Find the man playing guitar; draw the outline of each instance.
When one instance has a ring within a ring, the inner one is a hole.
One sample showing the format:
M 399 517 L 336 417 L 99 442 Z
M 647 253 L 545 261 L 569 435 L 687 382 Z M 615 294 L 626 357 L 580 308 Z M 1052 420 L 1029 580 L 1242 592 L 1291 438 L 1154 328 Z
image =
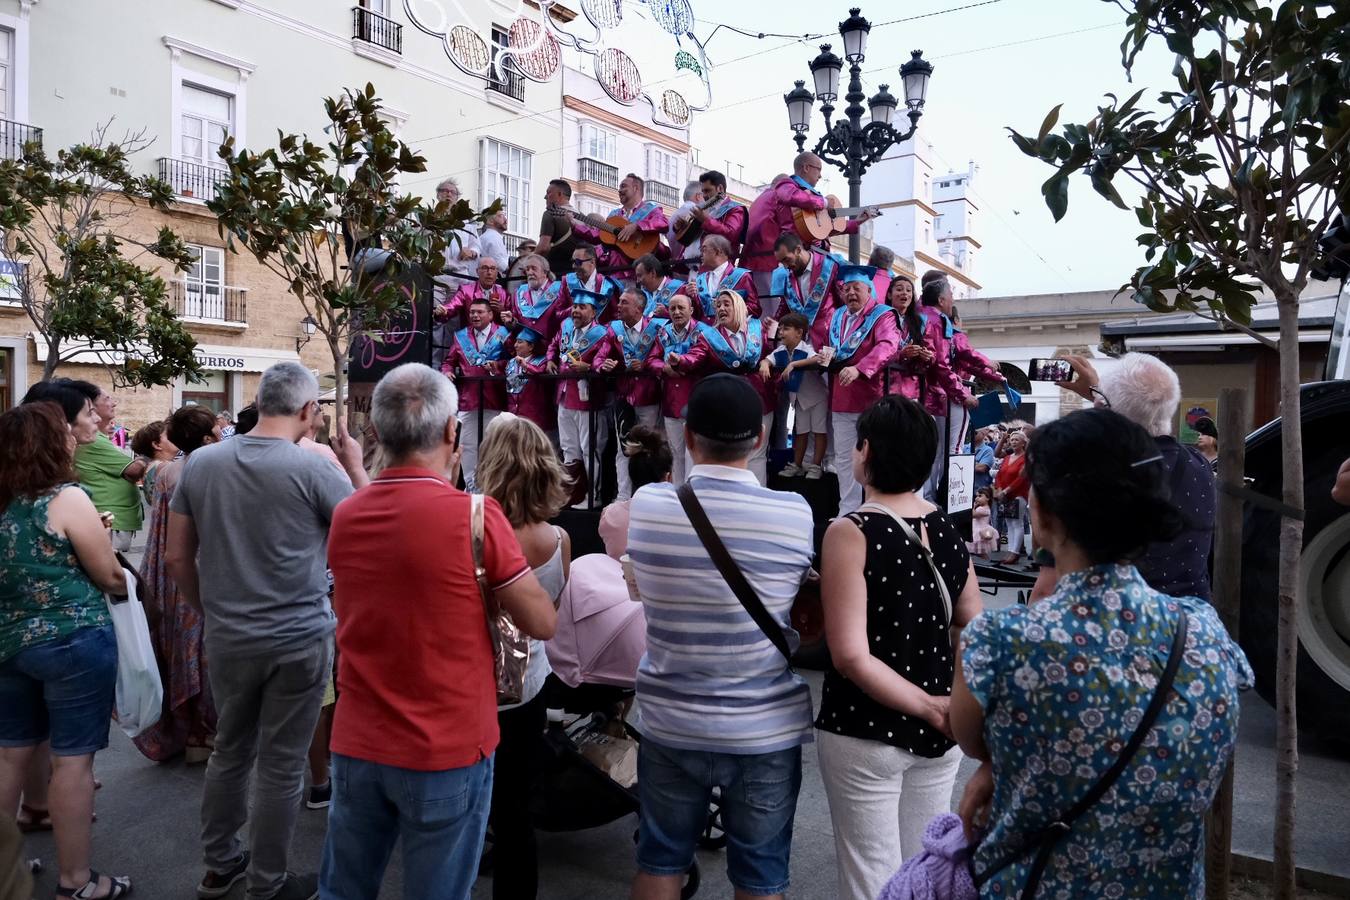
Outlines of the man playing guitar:
M 815 187 L 822 176 L 823 162 L 815 153 L 802 152 L 794 160 L 794 175 L 777 177 L 769 190 L 756 199 L 750 210 L 748 234 L 742 256 L 742 266 L 755 273 L 757 287 L 766 295 L 771 289 L 771 274 L 777 263 L 774 254 L 774 244 L 783 233 L 795 232 L 793 210 L 816 212 L 827 208 L 827 200 Z M 850 234 L 856 233 L 860 225 L 875 216 L 869 208 L 849 221 L 843 233 Z M 828 242 L 822 242 L 821 246 L 815 248 L 829 253 Z
M 715 234 L 728 239 L 732 249 L 731 258 L 737 259 L 746 234 L 748 215 L 746 207 L 726 195 L 727 185 L 725 175 L 715 170 L 709 170 L 698 177 L 702 195 L 702 202 L 694 206 L 689 215 L 689 220 L 682 231 L 678 221 L 675 227 L 682 244 L 690 245 L 697 236 Z
M 627 242 L 642 232 L 664 236 L 669 226 L 664 212 L 659 204 L 645 200 L 645 181 L 635 174 L 630 173 L 619 183 L 618 191 L 622 206 L 610 211 L 609 218 L 620 216 L 630 223 L 621 229 L 616 237 L 619 242 Z M 600 262 L 602 270 L 625 285 L 631 284 L 633 278 L 632 263 L 622 251 L 613 247 L 604 247 L 601 252 Z M 575 234 L 584 241 L 597 245 L 602 243 L 600 230 L 585 220 L 579 218 L 572 220 Z M 669 258 L 669 248 L 663 243 L 659 243 L 655 252 L 659 259 Z

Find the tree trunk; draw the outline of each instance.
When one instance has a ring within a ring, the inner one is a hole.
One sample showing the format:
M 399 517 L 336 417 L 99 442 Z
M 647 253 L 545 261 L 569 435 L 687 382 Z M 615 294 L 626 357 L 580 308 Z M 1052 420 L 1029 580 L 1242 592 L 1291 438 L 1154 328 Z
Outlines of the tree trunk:
M 44 362 L 42 376 L 40 380 L 44 382 L 52 380 L 55 375 L 55 372 L 60 362 L 60 349 L 59 342 L 50 340 L 46 340 L 48 351 L 46 360 Z
M 1302 519 L 1285 516 L 1281 521 L 1278 574 L 1278 611 L 1276 713 L 1277 719 L 1276 752 L 1277 756 L 1273 886 L 1276 900 L 1296 900 L 1294 835 L 1298 760 L 1297 737 L 1297 678 L 1298 644 L 1296 610 L 1303 527 Z M 1304 471 L 1302 442 L 1297 296 L 1278 294 L 1282 450 L 1283 460 L 1283 501 L 1286 506 L 1302 511 L 1304 504 Z
M 346 381 L 345 356 L 336 337 L 331 337 L 328 342 L 333 362 L 335 379 L 334 414 L 334 427 L 347 427 L 350 417 L 346 408 Z

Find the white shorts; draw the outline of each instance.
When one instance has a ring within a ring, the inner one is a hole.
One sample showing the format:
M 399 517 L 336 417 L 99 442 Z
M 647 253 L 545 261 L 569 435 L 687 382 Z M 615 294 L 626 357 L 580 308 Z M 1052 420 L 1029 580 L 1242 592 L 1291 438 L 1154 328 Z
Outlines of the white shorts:
M 828 432 L 828 402 L 819 402 L 809 406 L 803 406 L 798 400 L 794 399 L 794 434 L 823 434 Z

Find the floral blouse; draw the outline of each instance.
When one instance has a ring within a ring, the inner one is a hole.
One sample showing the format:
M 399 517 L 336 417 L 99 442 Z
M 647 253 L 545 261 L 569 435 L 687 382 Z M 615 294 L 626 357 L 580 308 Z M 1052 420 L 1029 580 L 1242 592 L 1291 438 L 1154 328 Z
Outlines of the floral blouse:
M 68 485 L 61 485 L 35 499 L 16 498 L 0 514 L 0 663 L 31 647 L 61 639 L 82 628 L 106 625 L 110 622 L 104 597 L 81 567 L 70 540 L 50 532 L 46 514 L 51 500 Z
M 1237 738 L 1238 692 L 1251 686 L 1254 677 L 1245 657 L 1208 604 L 1193 597 L 1174 598 L 1151 590 L 1134 567 L 1109 565 L 1063 575 L 1054 594 L 1039 603 L 984 612 L 963 630 L 962 662 L 966 683 L 985 712 L 984 737 L 993 761 L 994 784 L 990 830 L 976 851 L 975 870 L 982 872 L 1078 801 L 1110 766 L 1141 720 L 1168 658 L 1179 609 L 1190 617 L 1186 650 L 1168 702 L 1134 760 L 1102 800 L 1080 818 L 1050 858 L 1037 898 L 1196 898 L 1204 896 L 1203 816 L 1216 791 Z M 1019 897 L 1035 855 L 1030 851 L 982 885 L 981 897 Z

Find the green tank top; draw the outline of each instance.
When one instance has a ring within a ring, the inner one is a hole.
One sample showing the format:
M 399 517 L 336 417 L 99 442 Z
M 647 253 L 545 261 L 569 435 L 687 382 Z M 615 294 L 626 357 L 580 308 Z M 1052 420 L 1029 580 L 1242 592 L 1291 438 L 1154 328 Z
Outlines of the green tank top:
M 25 649 L 64 638 L 82 628 L 106 625 L 110 622 L 104 597 L 81 567 L 69 539 L 50 532 L 48 524 L 48 507 L 51 501 L 66 485 L 61 485 L 35 499 L 16 498 L 0 514 L 0 662 L 6 661 Z

